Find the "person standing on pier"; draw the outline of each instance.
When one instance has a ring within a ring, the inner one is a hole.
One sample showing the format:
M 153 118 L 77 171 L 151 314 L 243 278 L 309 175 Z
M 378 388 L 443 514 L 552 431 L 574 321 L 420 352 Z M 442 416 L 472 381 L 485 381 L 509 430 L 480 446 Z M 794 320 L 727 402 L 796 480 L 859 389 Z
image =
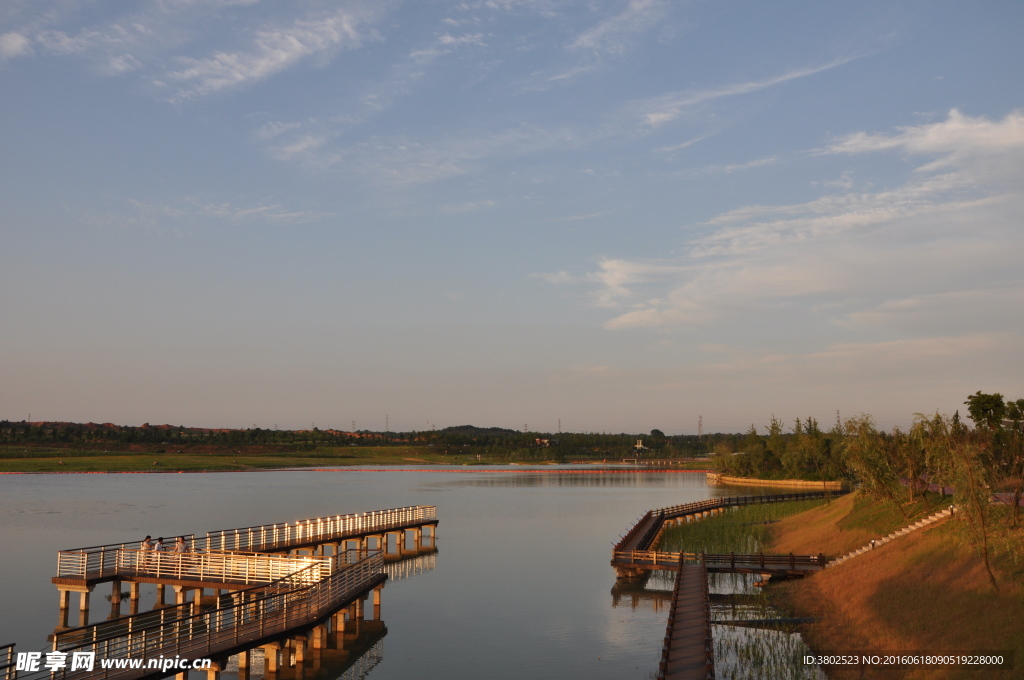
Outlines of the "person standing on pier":
M 148 568 L 149 564 L 149 554 L 155 547 L 150 535 L 147 535 L 141 543 L 140 548 L 139 563 L 142 568 Z
M 189 552 L 188 545 L 183 536 L 179 536 L 176 541 L 173 552 L 180 554 L 184 553 Z

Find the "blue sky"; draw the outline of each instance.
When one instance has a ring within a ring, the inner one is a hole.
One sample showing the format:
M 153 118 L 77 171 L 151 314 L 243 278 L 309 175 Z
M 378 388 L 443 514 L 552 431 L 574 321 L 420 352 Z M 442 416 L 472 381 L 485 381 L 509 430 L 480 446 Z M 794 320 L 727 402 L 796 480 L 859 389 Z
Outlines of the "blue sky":
M 719 2 L 527 0 L 380 2 L 229 0 L 5 0 L 0 6 L 0 417 L 217 426 L 339 427 L 417 429 L 467 423 L 544 430 L 681 432 L 742 430 L 770 419 L 871 413 L 882 426 L 905 425 L 915 412 L 954 411 L 976 389 L 1022 397 L 1024 318 L 1024 57 L 1024 4 L 1017 2 Z

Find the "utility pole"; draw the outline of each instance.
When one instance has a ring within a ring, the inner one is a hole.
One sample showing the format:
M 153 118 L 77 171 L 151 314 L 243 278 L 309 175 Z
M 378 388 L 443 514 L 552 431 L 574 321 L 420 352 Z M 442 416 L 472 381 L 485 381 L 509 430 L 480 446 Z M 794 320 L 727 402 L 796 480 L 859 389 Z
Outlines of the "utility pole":
M 389 415 L 386 414 L 385 433 L 389 432 Z
M 841 428 L 840 413 L 840 412 L 837 408 L 836 413 L 836 424 L 837 428 Z
M 356 431 L 356 421 L 354 420 L 351 421 L 352 425 L 352 432 L 355 433 Z
M 562 431 L 561 420 L 559 417 L 558 422 L 558 431 L 560 435 Z
M 698 426 L 698 433 L 699 441 L 703 441 L 703 430 L 702 415 L 699 415 Z
M 524 427 L 523 430 L 525 434 L 528 430 L 528 424 L 524 424 Z

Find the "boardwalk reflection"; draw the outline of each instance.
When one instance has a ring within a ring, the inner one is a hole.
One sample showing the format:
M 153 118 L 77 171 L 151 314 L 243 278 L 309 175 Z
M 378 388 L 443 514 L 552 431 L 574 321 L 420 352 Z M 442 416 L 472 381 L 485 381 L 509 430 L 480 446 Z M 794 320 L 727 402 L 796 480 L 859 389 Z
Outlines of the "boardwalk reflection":
M 256 647 L 232 656 L 218 676 L 226 680 L 363 680 L 383 659 L 383 639 L 388 630 L 380 616 L 380 603 L 378 598 L 372 610 L 373 619 L 358 603 L 349 608 L 341 610 L 320 626 L 314 628 L 306 634 L 297 635 L 282 641 Z M 435 569 L 437 550 L 432 544 L 417 550 L 406 549 L 403 557 L 394 557 L 385 564 L 384 569 L 390 580 L 406 580 Z M 198 680 L 209 677 L 206 672 L 192 671 L 188 680 Z

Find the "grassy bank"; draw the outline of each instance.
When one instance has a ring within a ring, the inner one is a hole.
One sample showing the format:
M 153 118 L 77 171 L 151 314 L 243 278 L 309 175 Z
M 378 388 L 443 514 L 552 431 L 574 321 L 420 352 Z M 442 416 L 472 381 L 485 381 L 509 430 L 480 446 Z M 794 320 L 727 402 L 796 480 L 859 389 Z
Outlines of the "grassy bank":
M 820 621 L 805 627 L 804 638 L 818 652 L 893 650 L 945 652 L 1015 649 L 1017 670 L 945 668 L 906 668 L 894 671 L 830 668 L 829 678 L 1024 678 L 1024 588 L 1014 565 L 1008 559 L 998 563 L 999 593 L 989 584 L 981 558 L 966 541 L 956 519 L 911 534 L 822 573 L 772 589 L 780 605 L 796 616 L 820 617 Z M 770 545 L 773 552 L 819 552 L 837 554 L 856 548 L 943 506 L 942 498 L 932 498 L 908 508 L 912 518 L 907 521 L 895 506 L 852 495 L 786 519 L 770 527 Z
M 297 467 L 362 466 L 382 465 L 397 466 L 442 465 L 506 465 L 510 462 L 505 456 L 470 453 L 446 453 L 432 446 L 351 446 L 304 448 L 281 446 L 224 446 L 122 445 L 105 449 L 34 446 L 0 446 L 0 472 L 115 472 L 164 471 L 235 471 Z M 705 469 L 707 461 L 691 461 L 669 464 L 670 469 Z M 555 464 L 554 460 L 517 461 L 525 465 Z
M 269 450 L 255 451 L 245 448 L 236 451 L 224 450 L 192 451 L 187 448 L 177 451 L 153 452 L 90 450 L 0 448 L 0 472 L 49 472 L 208 471 L 267 469 L 294 467 L 358 466 L 373 465 L 400 465 L 413 466 L 427 464 L 462 465 L 499 462 L 468 455 L 443 455 L 428 447 L 416 447 L 387 446 L 383 447 L 337 447 L 295 452 Z
M 824 500 L 808 500 L 779 503 L 769 503 L 735 507 L 728 512 L 666 530 L 659 543 L 658 550 L 715 553 L 757 553 L 768 543 L 770 526 L 782 518 L 814 508 L 822 504 Z

